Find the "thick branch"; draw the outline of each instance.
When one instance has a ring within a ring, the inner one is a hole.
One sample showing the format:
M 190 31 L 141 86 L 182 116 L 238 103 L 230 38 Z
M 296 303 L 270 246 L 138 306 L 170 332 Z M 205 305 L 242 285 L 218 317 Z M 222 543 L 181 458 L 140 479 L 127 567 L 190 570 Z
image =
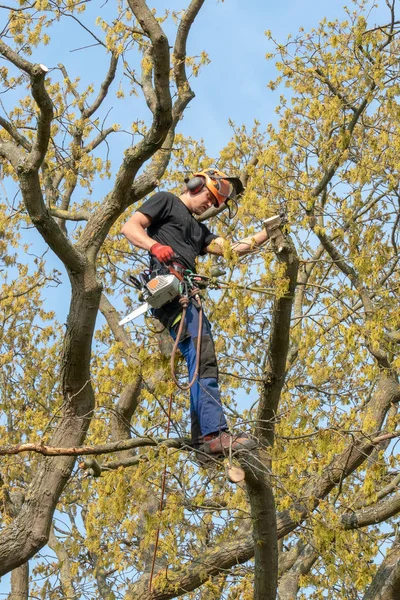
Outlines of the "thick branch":
M 308 573 L 315 563 L 318 557 L 318 554 L 311 544 L 307 544 L 302 550 L 300 554 L 289 571 L 284 574 L 280 581 L 278 591 L 280 600 L 292 600 L 297 597 L 300 586 L 300 578 Z
M 44 82 L 48 69 L 42 65 L 32 65 L 31 84 L 32 95 L 40 111 L 38 121 L 36 138 L 33 144 L 32 149 L 27 158 L 26 166 L 31 169 L 37 170 L 43 162 L 47 151 L 50 138 L 51 124 L 53 117 L 53 107 L 51 99 L 46 90 Z
M 116 176 L 114 189 L 106 198 L 97 212 L 89 221 L 78 245 L 83 249 L 89 251 L 90 258 L 94 260 L 100 247 L 113 224 L 130 202 L 131 194 L 131 186 L 138 171 L 142 166 L 162 145 L 169 131 L 173 120 L 172 113 L 172 103 L 169 84 L 170 61 L 168 40 L 154 15 L 143 0 L 129 0 L 128 4 L 145 32 L 151 40 L 154 78 L 154 88 L 156 99 L 152 123 L 142 141 L 132 148 L 127 150 L 122 164 Z
M 398 600 L 400 597 L 400 543 L 399 539 L 396 539 L 391 550 L 390 550 L 380 566 L 371 584 L 363 598 L 363 600 Z
M 157 97 L 158 104 L 162 104 L 169 99 L 169 103 L 171 107 L 171 100 L 169 92 L 169 75 L 170 65 L 168 40 L 159 23 L 152 12 L 149 8 L 144 0 L 128 0 L 128 3 L 133 13 L 140 24 L 144 32 L 149 36 L 153 48 L 154 82 L 154 86 Z
M 10 162 L 15 169 L 18 165 L 23 159 L 23 155 L 21 149 L 12 141 L 0 141 L 0 157 L 4 158 Z
M 60 566 L 60 578 L 64 597 L 70 600 L 79 600 L 73 586 L 73 578 L 71 568 L 71 563 L 66 549 L 63 543 L 59 540 L 57 538 L 54 532 L 54 528 L 52 524 L 50 531 L 48 545 L 55 553 L 58 559 Z
M 344 529 L 357 529 L 365 526 L 382 522 L 394 516 L 400 512 L 400 493 L 398 493 L 392 497 L 361 510 L 354 513 L 347 513 L 342 516 L 341 523 Z
M 286 362 L 288 353 L 291 316 L 298 270 L 298 259 L 294 244 L 288 239 L 289 247 L 277 255 L 278 262 L 284 265 L 285 271 L 283 275 L 288 281 L 287 293 L 280 298 L 276 299 L 273 310 L 269 344 L 267 352 L 267 366 L 264 373 L 265 384 L 263 385 L 257 418 L 257 427 L 256 436 L 267 444 L 272 446 L 274 437 L 274 422 L 286 371 Z
M 204 0 L 192 0 L 189 6 L 183 15 L 179 26 L 175 43 L 173 54 L 174 76 L 179 96 L 183 96 L 188 93 L 194 95 L 190 88 L 186 73 L 185 63 L 186 59 L 186 47 L 188 35 L 191 27 L 196 17 L 204 3 Z
M 153 114 L 155 113 L 157 104 L 157 97 L 155 91 L 153 87 L 153 72 L 152 47 L 147 47 L 144 51 L 142 65 L 141 84 L 143 92 L 147 105 Z
M 28 562 L 15 569 L 11 573 L 11 592 L 7 599 L 8 600 L 29 600 L 29 562 Z
M 84 257 L 78 252 L 65 235 L 52 217 L 44 202 L 38 174 L 36 171 L 28 171 L 21 165 L 17 170 L 20 183 L 20 187 L 24 201 L 26 207 L 32 222 L 49 246 L 65 265 L 68 268 L 73 272 L 82 272 L 85 262 Z
M 124 348 L 129 351 L 131 347 L 131 340 L 129 335 L 123 327 L 118 324 L 121 319 L 119 314 L 104 294 L 101 295 L 100 306 L 100 310 L 105 318 L 116 340 L 117 341 L 123 344 Z

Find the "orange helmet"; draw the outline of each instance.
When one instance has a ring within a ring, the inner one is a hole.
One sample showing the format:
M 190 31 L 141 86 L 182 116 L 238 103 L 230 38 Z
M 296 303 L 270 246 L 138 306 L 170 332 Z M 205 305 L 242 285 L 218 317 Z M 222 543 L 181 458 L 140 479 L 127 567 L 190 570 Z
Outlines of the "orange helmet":
M 196 173 L 193 176 L 186 184 L 190 192 L 197 193 L 205 186 L 213 195 L 216 201 L 216 206 L 220 206 L 229 199 L 234 199 L 244 191 L 244 187 L 239 177 L 229 177 L 217 169 L 209 168 Z

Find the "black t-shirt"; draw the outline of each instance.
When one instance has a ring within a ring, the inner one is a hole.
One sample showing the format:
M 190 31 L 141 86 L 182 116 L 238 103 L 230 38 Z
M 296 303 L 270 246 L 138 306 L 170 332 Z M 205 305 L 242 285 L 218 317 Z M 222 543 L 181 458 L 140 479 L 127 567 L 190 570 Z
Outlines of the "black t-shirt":
M 148 235 L 156 241 L 162 244 L 171 246 L 180 260 L 188 269 L 195 270 L 195 261 L 196 257 L 205 253 L 205 248 L 218 236 L 210 232 L 206 225 L 197 221 L 183 202 L 174 194 L 167 192 L 157 192 L 137 210 L 151 218 L 151 223 L 147 230 Z
M 147 230 L 148 235 L 156 241 L 162 244 L 171 246 L 182 264 L 195 272 L 195 261 L 196 257 L 205 253 L 205 248 L 218 236 L 214 234 L 203 224 L 197 221 L 183 202 L 174 194 L 167 192 L 157 192 L 137 210 L 150 217 L 152 222 Z M 158 309 L 152 309 L 153 315 L 160 320 L 165 327 L 170 328 L 182 309 L 178 299 L 175 299 Z M 151 270 L 163 267 L 151 256 Z

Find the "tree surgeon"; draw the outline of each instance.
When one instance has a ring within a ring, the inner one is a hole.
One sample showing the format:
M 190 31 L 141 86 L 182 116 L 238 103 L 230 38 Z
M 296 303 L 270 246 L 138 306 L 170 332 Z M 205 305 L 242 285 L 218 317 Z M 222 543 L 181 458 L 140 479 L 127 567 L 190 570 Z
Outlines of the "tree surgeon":
M 169 192 L 163 191 L 156 193 L 140 207 L 122 227 L 121 232 L 134 246 L 150 251 L 150 272 L 167 272 L 167 265 L 173 262 L 174 269 L 188 269 L 195 272 L 196 257 L 204 254 L 223 255 L 227 241 L 211 232 L 206 225 L 195 219 L 213 206 L 219 207 L 236 199 L 244 190 L 241 180 L 237 177 L 229 177 L 217 169 L 208 169 L 194 174 L 186 183 L 182 193 L 179 197 Z M 201 336 L 201 345 L 198 376 L 190 390 L 190 408 L 192 443 L 196 446 L 202 445 L 204 452 L 214 455 L 221 455 L 230 448 L 234 450 L 253 449 L 256 443 L 243 433 L 234 435 L 229 431 L 220 396 L 218 384 L 218 369 L 210 325 L 207 319 L 203 317 Z M 193 294 L 187 307 L 179 348 L 185 358 L 190 381 L 195 374 L 199 328 L 199 306 Z M 265 221 L 265 228 L 251 236 L 231 245 L 232 250 L 241 256 L 255 249 L 275 233 L 281 223 L 279 215 Z M 175 340 L 182 313 L 182 304 L 179 299 L 175 299 L 152 311 L 154 315 L 168 330 Z

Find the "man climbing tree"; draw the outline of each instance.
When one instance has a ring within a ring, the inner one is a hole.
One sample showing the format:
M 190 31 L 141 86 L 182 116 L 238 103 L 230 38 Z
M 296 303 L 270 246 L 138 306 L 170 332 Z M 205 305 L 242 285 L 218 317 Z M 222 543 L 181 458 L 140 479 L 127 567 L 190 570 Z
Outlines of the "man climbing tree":
M 121 231 L 133 245 L 149 251 L 151 273 L 169 272 L 169 264 L 173 263 L 173 269 L 182 273 L 187 269 L 194 272 L 196 257 L 206 253 L 223 256 L 226 240 L 214 234 L 194 217 L 203 215 L 212 206 L 219 208 L 232 202 L 245 190 L 239 177 L 229 177 L 217 169 L 207 169 L 197 173 L 187 181 L 180 197 L 168 192 L 158 192 L 142 205 L 123 226 Z M 254 449 L 256 442 L 243 433 L 234 435 L 229 431 L 220 396 L 217 361 L 209 322 L 205 316 L 199 321 L 199 313 L 202 309 L 196 290 L 191 294 L 184 318 L 184 324 L 179 328 L 182 315 L 182 301 L 178 297 L 152 312 L 170 332 L 174 340 L 178 336 L 180 349 L 186 360 L 190 381 L 195 383 L 190 388 L 190 405 L 192 442 L 195 447 L 201 445 L 206 453 L 218 455 L 229 450 Z M 277 216 L 269 219 L 265 229 L 230 246 L 240 256 L 248 254 L 267 240 L 269 231 L 277 230 L 281 219 Z

